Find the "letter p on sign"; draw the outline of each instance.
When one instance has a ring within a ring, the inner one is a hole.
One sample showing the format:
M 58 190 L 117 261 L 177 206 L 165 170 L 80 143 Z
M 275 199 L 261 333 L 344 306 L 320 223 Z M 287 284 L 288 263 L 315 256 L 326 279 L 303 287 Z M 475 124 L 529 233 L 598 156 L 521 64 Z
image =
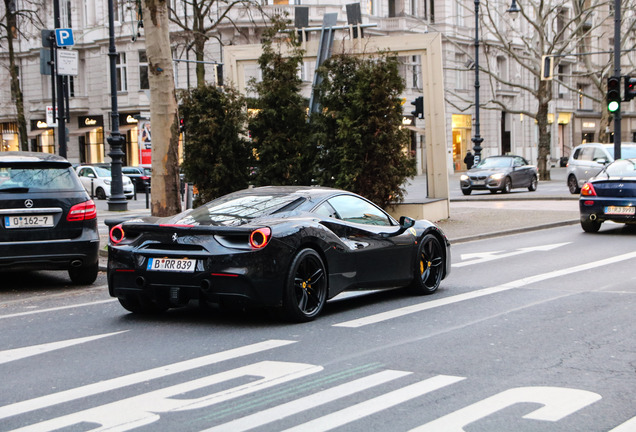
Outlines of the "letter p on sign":
M 56 43 L 58 47 L 71 46 L 75 45 L 74 44 L 73 31 L 70 27 L 65 29 L 55 29 Z

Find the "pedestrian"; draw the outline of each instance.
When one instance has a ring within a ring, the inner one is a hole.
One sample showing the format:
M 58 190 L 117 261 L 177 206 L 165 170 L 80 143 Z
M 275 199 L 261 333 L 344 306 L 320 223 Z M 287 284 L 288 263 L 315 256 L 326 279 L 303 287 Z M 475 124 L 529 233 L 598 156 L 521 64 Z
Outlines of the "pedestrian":
M 474 163 L 474 156 L 471 152 L 470 149 L 469 152 L 468 150 L 464 159 L 464 163 L 465 163 L 468 170 L 470 170 L 472 167 Z

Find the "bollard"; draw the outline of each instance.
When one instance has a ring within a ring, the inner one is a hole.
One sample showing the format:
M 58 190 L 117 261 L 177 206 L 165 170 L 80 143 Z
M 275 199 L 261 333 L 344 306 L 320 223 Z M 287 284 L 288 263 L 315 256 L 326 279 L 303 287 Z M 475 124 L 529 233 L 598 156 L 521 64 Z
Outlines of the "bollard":
M 94 179 L 91 178 L 91 183 L 90 194 L 90 198 L 93 199 L 94 199 Z
M 193 193 L 192 185 L 190 184 L 186 184 L 186 192 L 187 190 L 186 197 L 186 209 L 191 209 L 192 207 Z
M 146 209 L 149 209 L 149 197 L 150 199 L 149 192 L 150 188 L 148 184 L 146 184 L 145 191 L 146 205 Z

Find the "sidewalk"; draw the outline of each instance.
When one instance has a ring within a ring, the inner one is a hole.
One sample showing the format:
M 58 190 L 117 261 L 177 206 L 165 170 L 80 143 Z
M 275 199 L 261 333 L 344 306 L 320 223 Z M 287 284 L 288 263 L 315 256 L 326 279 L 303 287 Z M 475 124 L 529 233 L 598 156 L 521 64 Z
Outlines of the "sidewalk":
M 530 192 L 526 189 L 515 189 L 509 194 L 482 192 L 476 192 L 468 196 L 463 196 L 459 188 L 459 177 L 462 173 L 454 173 L 449 176 L 450 203 L 450 218 L 436 222 L 452 242 L 456 243 L 514 233 L 523 232 L 579 223 L 578 195 L 570 195 L 565 182 L 565 168 L 551 168 L 551 181 L 541 181 L 536 192 Z M 145 196 L 140 194 L 137 201 L 133 200 L 129 201 L 128 210 L 124 212 L 116 212 L 108 211 L 107 201 L 97 201 L 101 246 L 100 268 L 106 269 L 106 247 L 108 243 L 108 233 L 103 221 L 112 217 L 144 216 L 150 214 L 150 210 L 145 208 Z M 426 176 L 417 176 L 407 182 L 405 202 L 421 202 L 426 199 Z

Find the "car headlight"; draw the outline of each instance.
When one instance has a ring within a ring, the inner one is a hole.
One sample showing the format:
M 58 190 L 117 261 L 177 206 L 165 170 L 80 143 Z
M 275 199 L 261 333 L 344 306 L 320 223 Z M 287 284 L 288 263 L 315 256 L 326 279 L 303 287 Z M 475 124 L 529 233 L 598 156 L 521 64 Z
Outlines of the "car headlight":
M 495 180 L 501 180 L 504 176 L 504 174 L 502 173 L 498 173 L 490 176 L 490 179 Z
M 110 185 L 111 184 L 111 180 L 104 180 L 104 182 L 106 185 Z
M 465 174 L 462 174 L 460 177 L 460 181 L 468 181 L 469 177 Z

